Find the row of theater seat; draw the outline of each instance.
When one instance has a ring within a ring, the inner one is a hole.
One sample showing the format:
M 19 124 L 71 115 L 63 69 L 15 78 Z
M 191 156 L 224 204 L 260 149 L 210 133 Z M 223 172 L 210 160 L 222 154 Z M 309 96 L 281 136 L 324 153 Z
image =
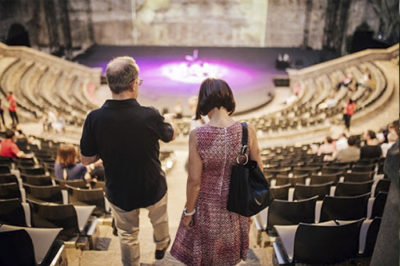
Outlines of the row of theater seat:
M 384 159 L 379 158 L 352 162 L 323 162 L 323 155 L 309 154 L 310 145 L 297 146 L 264 148 L 261 152 L 264 165 L 264 173 L 270 184 L 272 199 L 270 206 L 256 215 L 254 219 L 257 229 L 262 233 L 266 232 L 273 244 L 275 263 L 281 265 L 289 265 L 297 263 L 316 264 L 329 264 L 351 260 L 368 260 L 372 253 L 379 228 L 389 188 L 391 182 L 383 175 L 383 167 Z M 327 246 L 327 242 L 333 244 Z

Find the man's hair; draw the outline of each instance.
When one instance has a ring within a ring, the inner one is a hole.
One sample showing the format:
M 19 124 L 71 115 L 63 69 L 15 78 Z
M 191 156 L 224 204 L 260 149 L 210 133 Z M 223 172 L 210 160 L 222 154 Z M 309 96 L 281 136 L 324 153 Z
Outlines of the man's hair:
M 65 144 L 61 144 L 58 149 L 56 161 L 57 162 L 61 165 L 63 166 L 67 166 L 74 165 L 76 162 L 77 153 L 76 148 L 72 145 Z
M 325 138 L 328 143 L 330 144 L 334 141 L 333 140 L 331 136 L 326 136 L 326 138 Z
M 11 139 L 15 134 L 15 132 L 13 130 L 9 129 L 7 129 L 5 133 L 6 140 L 7 139 Z
M 368 130 L 366 133 L 369 137 L 371 139 L 376 139 L 376 133 L 372 130 Z
M 395 130 L 397 135 L 400 135 L 399 122 L 400 121 L 396 120 L 394 121 L 391 123 L 390 123 L 388 127 L 391 129 L 394 129 Z
M 233 94 L 231 89 L 228 84 L 224 80 L 211 78 L 207 78 L 207 79 L 203 81 L 200 87 L 196 112 L 196 119 L 200 119 L 202 115 L 206 115 L 214 108 L 219 108 L 223 107 L 227 110 L 230 116 L 234 111 L 236 106 Z
M 115 58 L 108 63 L 106 71 L 106 75 L 108 84 L 110 88 L 113 93 L 118 94 L 131 88 L 134 81 L 138 79 L 139 72 L 139 68 L 135 61 L 132 57 L 124 56 Z
M 353 146 L 357 145 L 357 144 L 359 141 L 359 137 L 354 135 L 353 135 L 349 137 L 347 141 L 349 146 Z

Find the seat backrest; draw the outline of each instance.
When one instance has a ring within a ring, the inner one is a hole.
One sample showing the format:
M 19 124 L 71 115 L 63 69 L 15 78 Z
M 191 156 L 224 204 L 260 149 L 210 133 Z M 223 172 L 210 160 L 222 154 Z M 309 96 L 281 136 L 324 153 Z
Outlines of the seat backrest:
M 31 167 L 23 168 L 25 167 L 21 167 L 18 169 L 22 172 L 20 173 L 31 175 L 44 175 L 45 173 L 45 169 L 42 167 Z
M 76 205 L 95 205 L 96 207 L 94 211 L 95 216 L 96 215 L 100 215 L 105 213 L 105 209 L 104 192 L 103 188 L 88 189 L 84 189 L 72 187 L 67 185 L 66 188 L 68 188 L 69 194 L 69 199 L 71 204 Z
M 5 165 L 1 165 L 0 168 L 0 174 L 9 174 L 11 173 L 10 168 L 10 167 Z
M 340 177 L 336 174 L 322 174 L 318 175 L 311 175 L 310 178 L 310 185 L 324 184 L 329 182 L 333 182 L 335 184 L 338 182 L 339 178 Z
M 367 194 L 356 196 L 346 196 L 348 197 L 340 196 L 334 196 L 336 197 L 327 196 L 324 198 L 321 209 L 320 222 L 332 220 L 355 220 L 367 217 L 367 210 L 368 200 L 370 196 L 370 193 L 365 193 Z
M 33 245 L 32 240 L 28 233 L 24 230 L 17 230 L 13 231 L 0 232 L 0 265 L 30 265 L 35 266 L 36 264 Z
M 317 265 L 338 263 L 357 256 L 359 248 L 359 239 L 360 229 L 363 219 L 341 225 L 329 225 L 307 224 L 301 223 L 297 229 L 295 236 L 294 247 L 294 261 L 300 263 L 312 264 Z
M 21 198 L 21 192 L 18 183 L 14 183 L 8 183 L 0 184 L 0 199 L 8 199 L 17 198 Z
M 296 175 L 308 174 L 308 175 L 313 173 L 317 173 L 320 169 L 319 167 L 295 167 L 293 170 L 293 174 Z
M 375 189 L 374 194 L 374 198 L 380 192 L 388 192 L 389 190 L 391 181 L 388 179 L 382 179 L 378 181 L 376 186 Z
M 344 176 L 344 181 L 349 182 L 364 182 L 372 180 L 373 176 L 373 172 L 352 172 L 350 173 L 345 173 Z
M 305 178 L 309 176 L 306 174 L 302 174 L 304 175 L 300 175 L 291 177 L 283 175 L 277 175 L 276 180 L 276 186 L 279 186 L 289 184 L 294 187 L 296 183 L 299 183 L 304 184 L 305 182 Z
M 28 184 L 24 184 L 24 187 L 28 195 L 28 199 L 38 200 L 56 203 L 61 203 L 63 202 L 61 190 L 61 187 L 57 185 L 58 186 L 37 186 Z
M 270 190 L 271 194 L 273 199 L 288 200 L 288 195 L 289 189 L 291 186 L 292 185 L 288 184 L 287 185 L 271 187 Z
M 371 188 L 373 183 L 373 180 L 369 181 L 363 182 L 347 182 L 339 183 L 336 185 L 335 196 L 353 196 L 366 194 L 371 192 Z
M 294 199 L 298 200 L 301 199 L 305 199 L 310 198 L 316 196 L 318 196 L 318 200 L 322 200 L 325 196 L 330 194 L 330 190 L 331 186 L 335 183 L 331 182 L 329 182 L 324 184 L 312 185 L 296 184 L 294 194 Z
M 51 176 L 41 175 L 36 175 L 38 176 L 33 175 L 21 174 L 21 177 L 24 181 L 24 183 L 37 186 L 48 186 L 53 184 Z
M 271 204 L 268 209 L 268 214 L 267 229 L 270 230 L 272 229 L 274 225 L 293 225 L 297 224 L 301 222 L 308 223 L 313 223 L 315 220 L 315 211 L 316 203 L 318 196 L 312 197 L 312 198 L 296 201 L 273 200 Z
M 0 184 L 9 183 L 18 183 L 18 180 L 16 176 L 12 174 L 0 174 Z
M 370 171 L 368 172 L 374 171 L 376 166 L 374 165 L 376 164 L 356 164 L 351 168 L 352 172 L 366 172 Z
M 86 185 L 85 181 L 81 179 L 75 180 L 67 180 L 55 179 L 55 180 L 61 187 L 62 188 L 66 188 L 66 185 L 73 187 L 84 188 L 86 187 Z
M 19 226 L 26 226 L 25 213 L 23 207 L 22 207 L 20 199 L 16 198 L 12 199 L 8 199 L 0 200 L 0 224 L 7 224 Z
M 374 201 L 371 214 L 371 218 L 380 217 L 382 217 L 387 198 L 388 193 L 384 192 L 379 192 L 381 193 L 378 193 L 374 200 Z
M 368 257 L 372 256 L 376 242 L 380 227 L 381 222 L 381 218 L 374 218 L 369 226 L 367 233 L 365 244 L 364 253 L 363 251 L 363 256 Z
M 49 203 L 40 203 L 35 201 L 29 200 L 29 203 L 31 211 L 31 223 L 33 227 L 54 228 L 63 228 L 59 236 L 63 240 L 68 240 L 77 235 L 79 231 L 76 212 L 74 206 L 70 204 L 66 205 L 57 204 Z

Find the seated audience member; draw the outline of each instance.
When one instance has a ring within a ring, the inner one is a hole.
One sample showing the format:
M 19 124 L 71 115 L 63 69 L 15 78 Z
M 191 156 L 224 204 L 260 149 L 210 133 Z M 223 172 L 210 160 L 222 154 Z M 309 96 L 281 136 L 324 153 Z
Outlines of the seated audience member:
M 392 146 L 396 141 L 397 140 L 397 136 L 394 133 L 390 132 L 387 137 L 388 139 L 388 143 L 383 143 L 381 144 L 382 156 L 386 158 L 387 152 Z
M 68 180 L 83 179 L 90 179 L 89 175 L 86 176 L 87 170 L 85 166 L 80 163 L 77 163 L 77 156 L 78 154 L 76 148 L 72 145 L 61 144 L 58 150 L 56 161 L 54 166 L 55 176 L 58 179 Z
M 335 159 L 340 162 L 347 162 L 358 161 L 360 158 L 360 150 L 357 146 L 358 138 L 357 136 L 350 136 L 347 141 L 348 146 L 347 148 L 338 150 L 336 154 L 334 155 L 334 159 Z
M 0 156 L 9 157 L 13 158 L 14 159 L 19 158 L 30 157 L 29 156 L 19 149 L 15 142 L 16 137 L 14 131 L 7 129 L 5 134 L 5 138 L 1 142 L 1 147 Z
M 336 142 L 336 148 L 338 151 L 341 150 L 348 148 L 348 141 L 347 137 L 345 133 L 341 133 L 339 137 Z
M 96 162 L 89 165 L 88 166 L 88 171 L 92 180 L 91 180 L 92 182 L 101 181 L 105 181 L 105 171 L 103 163 L 101 159 Z
M 327 155 L 331 155 L 336 152 L 336 145 L 332 138 L 329 136 L 328 135 L 325 139 L 323 144 L 319 147 L 318 151 L 318 155 L 323 155 L 323 154 Z
M 381 157 L 382 153 L 381 147 L 379 146 L 379 142 L 374 131 L 370 130 L 368 130 L 368 131 L 364 133 L 363 137 L 365 141 L 365 144 L 361 149 L 360 159 L 372 159 Z

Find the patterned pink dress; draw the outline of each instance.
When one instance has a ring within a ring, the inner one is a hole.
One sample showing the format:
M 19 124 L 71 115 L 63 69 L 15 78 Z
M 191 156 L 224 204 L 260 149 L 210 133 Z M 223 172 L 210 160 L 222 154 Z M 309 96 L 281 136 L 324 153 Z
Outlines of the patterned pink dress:
M 183 225 L 182 220 L 179 226 L 175 240 L 171 249 L 172 256 L 187 265 L 234 265 L 247 258 L 247 253 L 249 245 L 249 234 L 250 218 L 245 217 L 227 210 L 227 201 L 229 190 L 231 168 L 241 148 L 241 143 L 242 129 L 241 124 L 238 122 L 226 128 L 215 127 L 208 125 L 203 126 L 196 129 L 197 141 L 197 149 L 203 163 L 201 181 L 201 186 L 198 199 L 196 205 L 197 212 L 194 216 L 195 225 L 189 230 Z

